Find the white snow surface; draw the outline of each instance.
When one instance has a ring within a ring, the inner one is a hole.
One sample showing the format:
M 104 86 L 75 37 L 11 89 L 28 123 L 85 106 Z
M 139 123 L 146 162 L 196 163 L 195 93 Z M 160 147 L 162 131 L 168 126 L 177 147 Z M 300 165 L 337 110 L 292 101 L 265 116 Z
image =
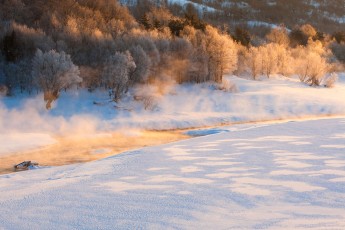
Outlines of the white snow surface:
M 185 7 L 188 4 L 190 4 L 194 6 L 199 12 L 200 14 L 205 11 L 208 12 L 213 12 L 217 11 L 217 10 L 213 8 L 203 4 L 201 4 L 186 0 L 168 0 L 168 3 L 171 4 L 177 4 L 183 6 L 181 7 Z
M 206 11 L 207 12 L 214 12 L 218 10 L 203 4 L 196 3 L 192 1 L 186 0 L 168 0 L 167 3 L 170 4 L 176 4 L 182 6 L 184 9 L 188 3 L 194 6 L 197 11 L 198 9 L 198 13 L 201 14 Z M 138 0 L 120 0 L 121 4 L 129 6 L 135 6 L 138 2 Z
M 280 27 L 278 25 L 265 22 L 261 21 L 249 21 L 247 22 L 248 26 L 252 27 L 263 26 L 271 28 L 276 28 Z
M 238 229 L 345 229 L 345 223 L 345 123 L 345 118 L 333 118 L 316 120 L 273 124 L 239 125 L 219 128 L 218 133 L 164 145 L 136 150 L 93 162 L 59 167 L 39 169 L 0 176 L 0 229 Z

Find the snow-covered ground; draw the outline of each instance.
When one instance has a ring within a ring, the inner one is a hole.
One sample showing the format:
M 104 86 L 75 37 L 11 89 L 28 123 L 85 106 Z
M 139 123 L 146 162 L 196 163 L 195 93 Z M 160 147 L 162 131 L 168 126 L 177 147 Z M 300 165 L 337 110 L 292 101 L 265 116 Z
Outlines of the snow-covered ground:
M 173 84 L 157 87 L 153 86 L 136 90 L 142 93 L 153 92 L 152 110 L 145 110 L 142 102 L 133 100 L 133 94 L 127 96 L 119 104 L 109 103 L 109 97 L 107 92 L 98 91 L 91 93 L 81 90 L 63 92 L 51 111 L 46 111 L 42 95 L 34 95 L 30 96 L 18 94 L 14 97 L 0 98 L 0 133 L 4 134 L 21 135 L 23 139 L 17 138 L 15 150 L 27 149 L 26 143 L 31 143 L 22 133 L 35 133 L 39 135 L 46 135 L 46 138 L 39 138 L 40 145 L 49 144 L 55 134 L 71 135 L 80 134 L 92 134 L 100 132 L 113 131 L 117 129 L 167 129 L 186 128 L 217 125 L 226 123 L 298 118 L 309 116 L 345 115 L 345 74 L 339 76 L 339 81 L 334 88 L 310 87 L 295 79 L 276 76 L 269 79 L 264 78 L 260 81 L 248 80 L 229 75 L 226 79 L 236 85 L 236 92 L 225 92 L 217 89 L 211 84 L 191 84 L 177 85 Z M 4 138 L 0 138 L 0 154 L 9 152 L 9 148 L 5 147 L 1 143 L 10 143 Z M 162 96 L 159 92 L 164 92 Z
M 196 3 L 192 1 L 186 0 L 168 0 L 167 3 L 173 5 L 171 4 L 176 4 L 181 6 L 184 8 L 189 4 L 193 5 L 198 12 L 199 12 L 201 16 L 203 12 L 214 12 L 218 10 L 203 4 Z M 129 6 L 134 6 L 137 4 L 138 0 L 120 0 L 121 4 Z
M 216 134 L 204 136 L 165 145 L 137 150 L 89 163 L 41 169 L 0 176 L 0 229 L 238 229 L 299 229 L 303 228 L 322 229 L 345 229 L 345 118 L 315 120 L 274 124 L 250 124 L 195 131 L 194 135 Z
M 275 24 L 274 24 L 261 21 L 249 21 L 248 20 L 247 25 L 251 27 L 263 26 L 271 28 L 277 28 L 280 26 Z
M 186 0 L 168 0 L 168 3 L 171 4 L 177 4 L 183 6 L 181 7 L 185 7 L 188 4 L 190 4 L 194 6 L 198 11 L 201 14 L 206 11 L 207 12 L 213 12 L 217 11 L 217 10 L 213 8 L 203 4 L 201 4 Z

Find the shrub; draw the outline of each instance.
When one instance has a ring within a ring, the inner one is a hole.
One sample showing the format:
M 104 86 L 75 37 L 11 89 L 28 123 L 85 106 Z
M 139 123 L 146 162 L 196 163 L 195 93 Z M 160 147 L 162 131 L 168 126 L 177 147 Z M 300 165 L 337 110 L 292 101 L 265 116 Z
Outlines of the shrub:
M 324 86 L 328 88 L 333 88 L 335 84 L 338 79 L 338 75 L 334 73 L 333 73 L 329 75 L 324 78 L 323 81 Z

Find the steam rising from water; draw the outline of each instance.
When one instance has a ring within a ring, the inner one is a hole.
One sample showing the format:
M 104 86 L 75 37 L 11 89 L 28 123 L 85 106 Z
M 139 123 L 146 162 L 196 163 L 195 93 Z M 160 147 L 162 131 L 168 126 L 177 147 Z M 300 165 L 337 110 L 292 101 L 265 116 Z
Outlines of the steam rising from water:
M 9 108 L 0 101 L 0 133 L 23 132 L 38 132 L 58 134 L 88 133 L 95 132 L 101 121 L 94 116 L 85 114 L 78 114 L 67 118 L 62 116 L 53 116 L 50 112 L 46 110 L 42 95 L 38 95 L 33 98 L 28 99 L 21 102 L 18 100 L 17 102 L 21 104 L 19 107 Z M 10 102 L 15 104 L 15 101 Z
M 84 91 L 63 92 L 51 111 L 46 110 L 42 95 L 37 95 L 25 100 L 25 96 L 10 98 L 4 98 L 0 100 L 0 133 L 21 132 L 30 132 L 66 135 L 71 134 L 90 134 L 101 131 L 112 131 L 120 129 L 126 130 L 129 128 L 157 129 L 169 129 L 184 128 L 208 125 L 214 125 L 226 122 L 255 121 L 317 115 L 345 114 L 345 82 L 339 82 L 335 88 L 330 89 L 309 87 L 295 80 L 277 77 L 269 80 L 254 81 L 233 77 L 227 78 L 236 84 L 239 92 L 235 93 L 218 90 L 211 84 L 197 84 L 175 85 L 171 83 L 167 84 L 158 84 L 135 89 L 118 104 L 111 102 L 106 92 L 97 91 L 92 93 Z M 145 109 L 143 97 L 149 97 L 151 105 Z M 133 95 L 139 95 L 139 100 L 133 100 Z M 100 103 L 95 106 L 95 101 Z

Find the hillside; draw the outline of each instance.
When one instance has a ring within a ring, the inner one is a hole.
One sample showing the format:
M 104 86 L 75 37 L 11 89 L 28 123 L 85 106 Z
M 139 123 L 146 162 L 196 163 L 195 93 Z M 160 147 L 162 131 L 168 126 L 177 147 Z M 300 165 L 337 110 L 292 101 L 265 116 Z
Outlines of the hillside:
M 168 4 L 178 4 L 185 8 L 187 3 L 191 3 L 198 8 L 200 12 L 205 18 L 214 23 L 225 23 L 232 27 L 245 24 L 249 26 L 253 26 L 253 21 L 256 27 L 264 27 L 267 25 L 278 25 L 282 24 L 291 29 L 297 25 L 309 23 L 321 31 L 331 33 L 344 29 L 345 21 L 345 0 L 334 0 L 330 1 L 324 0 L 247 0 L 191 0 L 189 1 L 168 1 Z
M 237 26 L 258 27 L 262 30 L 267 30 L 270 26 L 282 24 L 291 29 L 300 24 L 311 24 L 319 30 L 328 33 L 333 33 L 337 31 L 343 30 L 345 22 L 345 4 L 344 0 L 335 0 L 331 1 L 321 0 L 293 0 L 289 1 L 281 0 L 165 0 L 161 1 L 151 1 L 153 4 L 164 5 L 172 9 L 178 14 L 186 8 L 188 4 L 192 4 L 198 11 L 200 16 L 212 23 L 220 25 L 226 24 L 232 28 Z M 122 4 L 132 7 L 139 3 L 135 0 L 121 0 Z

